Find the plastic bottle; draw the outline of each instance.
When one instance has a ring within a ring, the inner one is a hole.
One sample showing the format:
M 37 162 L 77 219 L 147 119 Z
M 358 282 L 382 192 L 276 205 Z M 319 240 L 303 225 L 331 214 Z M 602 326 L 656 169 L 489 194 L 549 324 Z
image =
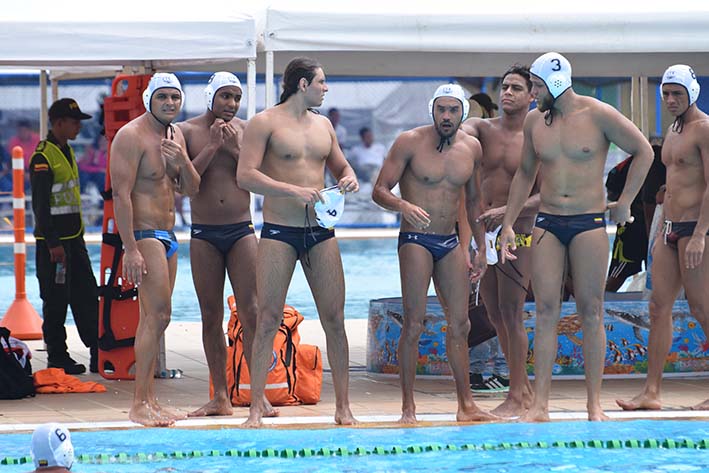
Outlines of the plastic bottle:
M 65 284 L 66 276 L 66 268 L 65 263 L 61 262 L 58 262 L 56 266 L 55 279 L 55 283 L 58 284 Z

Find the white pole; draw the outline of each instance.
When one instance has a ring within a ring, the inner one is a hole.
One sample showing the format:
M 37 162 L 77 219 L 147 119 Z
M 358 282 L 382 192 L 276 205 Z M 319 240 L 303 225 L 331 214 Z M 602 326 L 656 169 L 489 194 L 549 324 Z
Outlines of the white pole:
M 274 51 L 267 51 L 266 54 L 265 89 L 266 97 L 266 108 L 274 107 L 275 101 L 274 66 Z
M 40 78 L 40 91 L 41 97 L 40 102 L 40 136 L 43 140 L 47 135 L 48 130 L 48 126 L 47 119 L 48 121 L 47 93 L 47 70 L 41 70 L 39 80 Z
M 247 89 L 248 93 L 247 118 L 249 119 L 253 117 L 256 113 L 256 66 L 255 59 L 247 59 Z

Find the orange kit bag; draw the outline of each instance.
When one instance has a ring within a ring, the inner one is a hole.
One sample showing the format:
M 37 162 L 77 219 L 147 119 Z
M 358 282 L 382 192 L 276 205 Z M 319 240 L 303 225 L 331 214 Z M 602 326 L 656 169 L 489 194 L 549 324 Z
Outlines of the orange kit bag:
M 304 318 L 294 307 L 288 305 L 284 307 L 283 319 L 274 338 L 272 357 L 265 389 L 265 394 L 270 403 L 275 406 L 309 404 L 316 404 L 320 399 L 322 383 L 322 362 L 320 350 L 317 346 L 300 343 L 300 338 L 297 328 Z M 228 340 L 226 369 L 227 373 L 227 389 L 233 406 L 249 406 L 251 399 L 250 377 L 243 349 L 243 327 L 239 319 L 234 296 L 227 298 L 231 314 L 228 326 Z

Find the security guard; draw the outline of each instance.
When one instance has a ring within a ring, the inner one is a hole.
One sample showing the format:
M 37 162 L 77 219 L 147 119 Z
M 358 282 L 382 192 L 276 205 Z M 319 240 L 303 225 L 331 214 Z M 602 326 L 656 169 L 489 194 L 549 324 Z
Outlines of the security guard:
M 36 258 L 36 271 L 43 303 L 43 335 L 47 348 L 49 368 L 62 368 L 67 374 L 80 374 L 86 371 L 86 367 L 71 358 L 67 349 L 65 324 L 68 304 L 71 309 L 81 340 L 90 350 L 90 372 L 98 372 L 97 334 L 98 330 L 98 296 L 97 287 L 83 236 L 84 226 L 82 218 L 78 168 L 74 153 L 68 141 L 76 138 L 81 128 L 81 121 L 92 117 L 82 112 L 74 99 L 62 98 L 52 104 L 49 110 L 50 130 L 46 140 L 40 142 L 30 162 L 30 175 L 32 194 L 32 205 L 35 218 Z

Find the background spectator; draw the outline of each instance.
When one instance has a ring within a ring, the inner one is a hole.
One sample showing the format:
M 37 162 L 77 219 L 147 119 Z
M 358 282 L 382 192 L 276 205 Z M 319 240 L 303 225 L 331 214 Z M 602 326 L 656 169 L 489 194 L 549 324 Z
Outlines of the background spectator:
M 359 132 L 361 143 L 350 150 L 348 154 L 349 161 L 361 182 L 370 182 L 375 179 L 382 165 L 387 153 L 387 148 L 383 145 L 379 143 L 375 143 L 373 133 L 371 129 L 367 127 L 362 127 Z

